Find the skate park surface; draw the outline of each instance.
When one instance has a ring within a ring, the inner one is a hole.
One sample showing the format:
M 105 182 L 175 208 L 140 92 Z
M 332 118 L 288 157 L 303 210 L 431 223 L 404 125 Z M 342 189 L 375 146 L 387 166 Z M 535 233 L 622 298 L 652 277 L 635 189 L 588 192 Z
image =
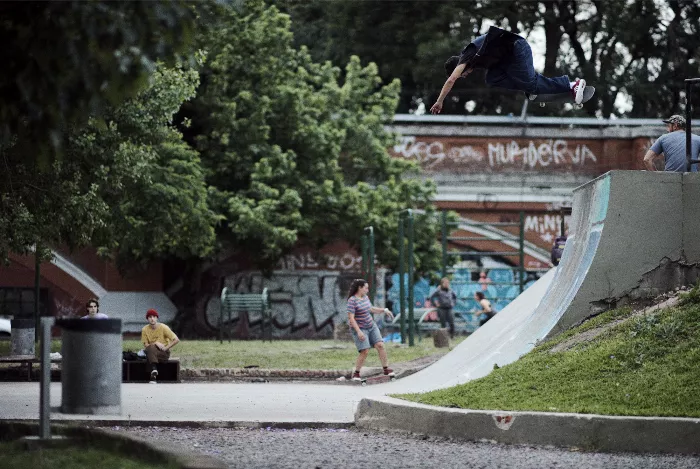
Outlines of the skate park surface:
M 487 375 L 495 364 L 502 366 L 512 362 L 532 349 L 538 341 L 561 332 L 597 313 L 632 299 L 653 296 L 683 283 L 691 283 L 698 278 L 697 264 L 700 259 L 700 242 L 695 235 L 700 227 L 700 178 L 695 174 L 612 171 L 576 189 L 567 244 L 559 267 L 551 270 L 494 318 L 433 365 L 395 382 L 364 387 L 317 383 L 230 383 L 122 384 L 122 411 L 120 415 L 67 415 L 53 412 L 52 420 L 107 422 L 140 422 L 172 424 L 191 422 L 215 425 L 276 425 L 340 426 L 356 424 L 370 428 L 391 428 L 402 420 L 406 431 L 437 431 L 455 421 L 452 431 L 464 433 L 466 423 L 454 416 L 470 412 L 453 409 L 437 409 L 438 416 L 429 416 L 425 407 L 385 396 L 396 393 L 421 392 L 460 384 Z M 683 437 L 663 427 L 654 427 L 653 432 L 665 431 L 678 442 L 688 437 L 700 442 L 700 419 L 664 419 L 616 418 L 608 421 L 572 414 L 553 414 L 524 432 L 557 438 L 548 428 L 556 428 L 580 421 L 599 433 L 602 427 L 614 429 L 614 433 L 624 432 L 623 421 L 636 428 L 635 435 L 647 424 L 664 424 L 685 432 Z M 39 416 L 39 383 L 0 383 L 0 419 L 36 420 Z M 475 411 L 468 415 L 488 420 L 472 426 L 483 431 L 473 437 L 499 439 L 493 428 L 508 430 L 516 412 L 502 422 L 498 411 Z M 57 408 L 60 404 L 61 383 L 51 383 L 51 406 Z M 538 417 L 521 415 L 522 424 Z M 637 450 L 628 444 L 618 448 Z M 571 430 L 587 436 L 583 429 Z M 410 418 L 411 411 L 422 419 Z M 686 444 L 680 451 L 688 453 Z

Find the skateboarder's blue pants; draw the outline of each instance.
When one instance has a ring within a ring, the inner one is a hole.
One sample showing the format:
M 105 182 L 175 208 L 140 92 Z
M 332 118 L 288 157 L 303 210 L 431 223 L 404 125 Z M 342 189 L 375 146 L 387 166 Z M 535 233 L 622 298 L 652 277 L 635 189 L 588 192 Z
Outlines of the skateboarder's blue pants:
M 358 352 L 367 349 L 369 349 L 379 342 L 383 342 L 380 331 L 375 323 L 371 328 L 367 329 L 362 328 L 360 329 L 364 335 L 364 340 L 359 340 L 358 336 L 354 329 L 351 330 Z
M 511 58 L 504 60 L 496 66 L 488 70 L 485 81 L 488 85 L 537 95 L 565 93 L 570 91 L 570 81 L 568 76 L 562 76 L 554 78 L 548 78 L 534 71 L 532 51 L 526 39 L 519 39 L 513 45 L 513 54 Z

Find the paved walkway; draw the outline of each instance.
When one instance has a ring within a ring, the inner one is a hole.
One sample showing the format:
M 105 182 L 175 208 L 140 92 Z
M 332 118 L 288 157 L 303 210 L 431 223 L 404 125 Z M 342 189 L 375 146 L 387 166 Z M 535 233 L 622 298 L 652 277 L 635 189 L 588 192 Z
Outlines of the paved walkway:
M 295 383 L 208 383 L 152 384 L 128 383 L 122 384 L 122 415 L 67 415 L 56 412 L 61 402 L 61 383 L 51 383 L 52 420 L 112 420 L 162 422 L 297 422 L 352 423 L 357 403 L 364 397 L 377 397 L 382 395 L 381 386 L 371 386 Z M 0 384 L 0 419 L 39 419 L 39 382 L 9 382 Z

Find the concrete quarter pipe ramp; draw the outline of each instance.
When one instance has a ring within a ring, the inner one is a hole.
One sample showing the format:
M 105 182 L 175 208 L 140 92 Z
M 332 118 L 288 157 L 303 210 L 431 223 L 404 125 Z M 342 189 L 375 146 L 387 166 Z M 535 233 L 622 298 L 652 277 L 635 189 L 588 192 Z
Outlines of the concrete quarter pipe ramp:
M 700 242 L 697 235 L 700 227 L 700 179 L 697 174 L 657 173 L 638 171 L 612 171 L 576 189 L 568 241 L 559 267 L 550 271 L 484 326 L 435 364 L 398 382 L 380 386 L 385 393 L 422 392 L 456 385 L 487 375 L 495 364 L 502 366 L 512 362 L 531 350 L 538 341 L 562 332 L 589 317 L 621 304 L 626 300 L 653 296 L 682 284 L 692 283 L 700 276 L 696 265 L 700 260 Z

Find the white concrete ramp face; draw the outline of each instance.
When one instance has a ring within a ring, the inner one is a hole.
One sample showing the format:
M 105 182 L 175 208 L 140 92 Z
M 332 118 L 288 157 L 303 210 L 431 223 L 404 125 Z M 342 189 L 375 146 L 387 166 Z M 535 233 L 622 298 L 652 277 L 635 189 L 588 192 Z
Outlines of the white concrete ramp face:
M 435 364 L 413 375 L 381 387 L 386 393 L 421 392 L 452 386 L 485 376 L 497 365 L 502 366 L 511 363 L 534 348 L 538 341 L 558 334 L 592 316 L 617 305 L 621 299 L 654 296 L 681 284 L 695 281 L 700 275 L 700 234 L 700 174 L 689 174 L 633 171 L 612 171 L 576 189 L 568 239 L 559 267 L 550 271 L 490 321 Z
M 533 337 L 523 334 L 529 323 L 537 319 L 537 306 L 555 277 L 556 269 L 552 269 L 483 326 L 478 329 L 452 351 L 432 365 L 412 375 L 392 383 L 380 386 L 386 393 L 403 392 L 422 392 L 457 385 L 487 375 L 497 363 L 500 366 L 513 362 L 532 349 L 538 337 Z

